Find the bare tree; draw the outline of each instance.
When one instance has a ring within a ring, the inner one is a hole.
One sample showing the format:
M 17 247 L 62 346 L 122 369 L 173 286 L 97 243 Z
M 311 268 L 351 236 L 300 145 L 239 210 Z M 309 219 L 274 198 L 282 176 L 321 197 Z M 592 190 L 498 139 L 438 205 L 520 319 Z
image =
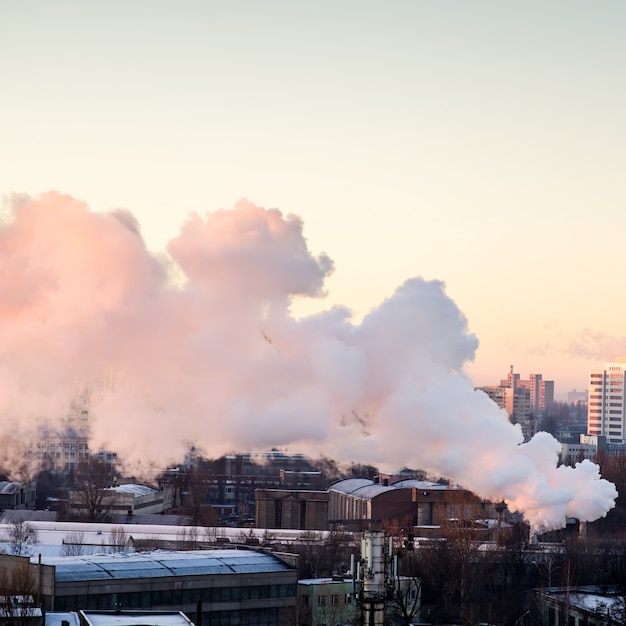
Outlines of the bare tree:
M 32 575 L 28 560 L 14 569 L 0 568 L 0 617 L 8 622 L 27 623 L 39 610 L 36 606 L 37 584 L 34 576 Z
M 327 577 L 344 572 L 348 569 L 351 555 L 356 547 L 355 537 L 353 533 L 341 531 L 332 531 L 325 536 L 320 531 L 307 531 L 302 533 L 298 541 L 289 546 L 289 551 L 299 555 L 298 564 L 298 570 L 299 578 L 312 578 Z
M 422 582 L 420 576 L 420 567 L 416 553 L 412 548 L 404 550 L 398 552 L 398 570 L 401 578 L 395 581 L 392 598 L 389 607 L 390 616 L 401 623 L 408 625 L 420 620 Z
M 181 528 L 177 534 L 177 544 L 179 550 L 196 550 L 199 546 L 199 542 L 198 529 L 193 526 Z
M 215 526 L 206 527 L 204 531 L 204 535 L 205 541 L 212 543 L 226 543 L 230 541 L 226 537 L 223 529 Z
M 112 552 L 124 552 L 128 549 L 129 535 L 125 530 L 123 526 L 114 526 L 111 530 L 108 536 L 109 538 L 109 547 Z
M 39 543 L 37 532 L 35 528 L 28 522 L 24 520 L 16 520 L 11 523 L 7 532 L 7 539 L 9 543 L 9 553 L 18 556 L 27 556 L 32 554 L 33 546 Z
M 80 463 L 74 473 L 70 488 L 71 508 L 78 512 L 79 516 L 94 521 L 106 518 L 113 508 L 117 499 L 116 493 L 111 488 L 113 484 L 114 466 L 97 458 L 91 458 Z
M 82 556 L 84 552 L 84 533 L 80 532 L 76 532 L 74 533 L 70 533 L 64 536 L 62 542 L 62 550 L 61 552 L 62 556 Z
M 161 546 L 163 541 L 159 535 L 151 535 L 141 539 L 135 539 L 133 544 L 136 552 L 147 552 L 152 551 L 157 549 Z

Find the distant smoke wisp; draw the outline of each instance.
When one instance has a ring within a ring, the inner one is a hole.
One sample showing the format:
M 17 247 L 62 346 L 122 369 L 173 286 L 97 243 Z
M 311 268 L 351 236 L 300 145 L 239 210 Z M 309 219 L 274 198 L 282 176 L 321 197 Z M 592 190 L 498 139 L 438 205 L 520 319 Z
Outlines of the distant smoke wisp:
M 293 296 L 320 296 L 333 266 L 326 254 L 315 257 L 309 251 L 299 219 L 241 201 L 234 209 L 190 216 L 166 250 L 184 277 L 184 283 L 173 287 L 162 264 L 147 251 L 135 219 L 127 212 L 96 214 L 76 199 L 54 192 L 18 203 L 0 229 L 0 371 L 2 414 L 34 419 L 61 409 L 82 382 L 91 384 L 113 370 L 119 379 L 115 393 L 94 385 L 94 442 L 116 450 L 129 462 L 150 459 L 163 463 L 179 459 L 189 441 L 216 455 L 231 451 L 280 446 L 317 456 L 321 452 L 337 460 L 370 463 L 391 469 L 408 466 L 442 474 L 490 499 L 504 499 L 512 509 L 522 511 L 533 526 L 547 528 L 563 526 L 567 515 L 593 521 L 614 506 L 615 486 L 600 478 L 597 466 L 585 461 L 575 468 L 557 467 L 558 442 L 543 432 L 524 445 L 519 429 L 484 394 L 475 391 L 463 368 L 479 346 L 464 317 L 439 282 L 411 278 L 356 325 L 347 309 L 337 308 L 299 320 L 290 315 Z

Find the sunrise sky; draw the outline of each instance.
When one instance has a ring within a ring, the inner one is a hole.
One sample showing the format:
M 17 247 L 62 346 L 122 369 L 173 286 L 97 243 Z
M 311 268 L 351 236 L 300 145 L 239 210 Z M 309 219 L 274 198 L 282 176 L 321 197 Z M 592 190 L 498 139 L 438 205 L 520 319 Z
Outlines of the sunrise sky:
M 325 298 L 294 304 L 299 316 L 342 303 L 359 319 L 412 276 L 441 280 L 480 342 L 475 361 L 466 368 L 476 385 L 498 383 L 512 363 L 523 378 L 535 371 L 554 381 L 559 398 L 572 388 L 585 389 L 588 369 L 626 354 L 624 271 L 626 164 L 626 3 L 620 1 L 489 2 L 357 1 L 111 1 L 107 2 L 0 0 L 0 194 L 8 208 L 12 194 L 38 195 L 53 189 L 82 200 L 96 213 L 122 207 L 135 214 L 150 250 L 158 251 L 179 234 L 187 215 L 233 207 L 240 199 L 301 217 L 309 248 L 315 256 L 325 252 L 336 264 Z M 72 234 L 60 230 L 60 245 L 73 246 Z

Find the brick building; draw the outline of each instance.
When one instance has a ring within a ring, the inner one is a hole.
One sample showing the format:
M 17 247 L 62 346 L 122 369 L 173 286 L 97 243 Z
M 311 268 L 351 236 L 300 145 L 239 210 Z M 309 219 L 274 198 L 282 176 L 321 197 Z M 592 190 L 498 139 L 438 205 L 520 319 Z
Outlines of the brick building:
M 255 493 L 256 509 L 256 528 L 290 529 L 297 530 L 328 530 L 328 505 L 329 495 L 327 491 L 267 489 L 256 489 Z

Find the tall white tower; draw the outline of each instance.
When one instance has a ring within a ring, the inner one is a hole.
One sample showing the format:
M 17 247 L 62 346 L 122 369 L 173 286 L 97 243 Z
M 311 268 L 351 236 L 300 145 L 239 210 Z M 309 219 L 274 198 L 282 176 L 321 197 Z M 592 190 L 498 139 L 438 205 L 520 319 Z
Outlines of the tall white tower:
M 392 547 L 391 540 L 386 544 L 384 531 L 374 530 L 368 530 L 363 533 L 361 544 L 361 556 L 356 573 L 353 566 L 353 574 L 357 591 L 357 597 L 361 610 L 361 624 L 368 626 L 383 626 L 385 615 L 385 605 L 393 596 L 393 591 L 397 576 L 397 562 L 392 555 Z

